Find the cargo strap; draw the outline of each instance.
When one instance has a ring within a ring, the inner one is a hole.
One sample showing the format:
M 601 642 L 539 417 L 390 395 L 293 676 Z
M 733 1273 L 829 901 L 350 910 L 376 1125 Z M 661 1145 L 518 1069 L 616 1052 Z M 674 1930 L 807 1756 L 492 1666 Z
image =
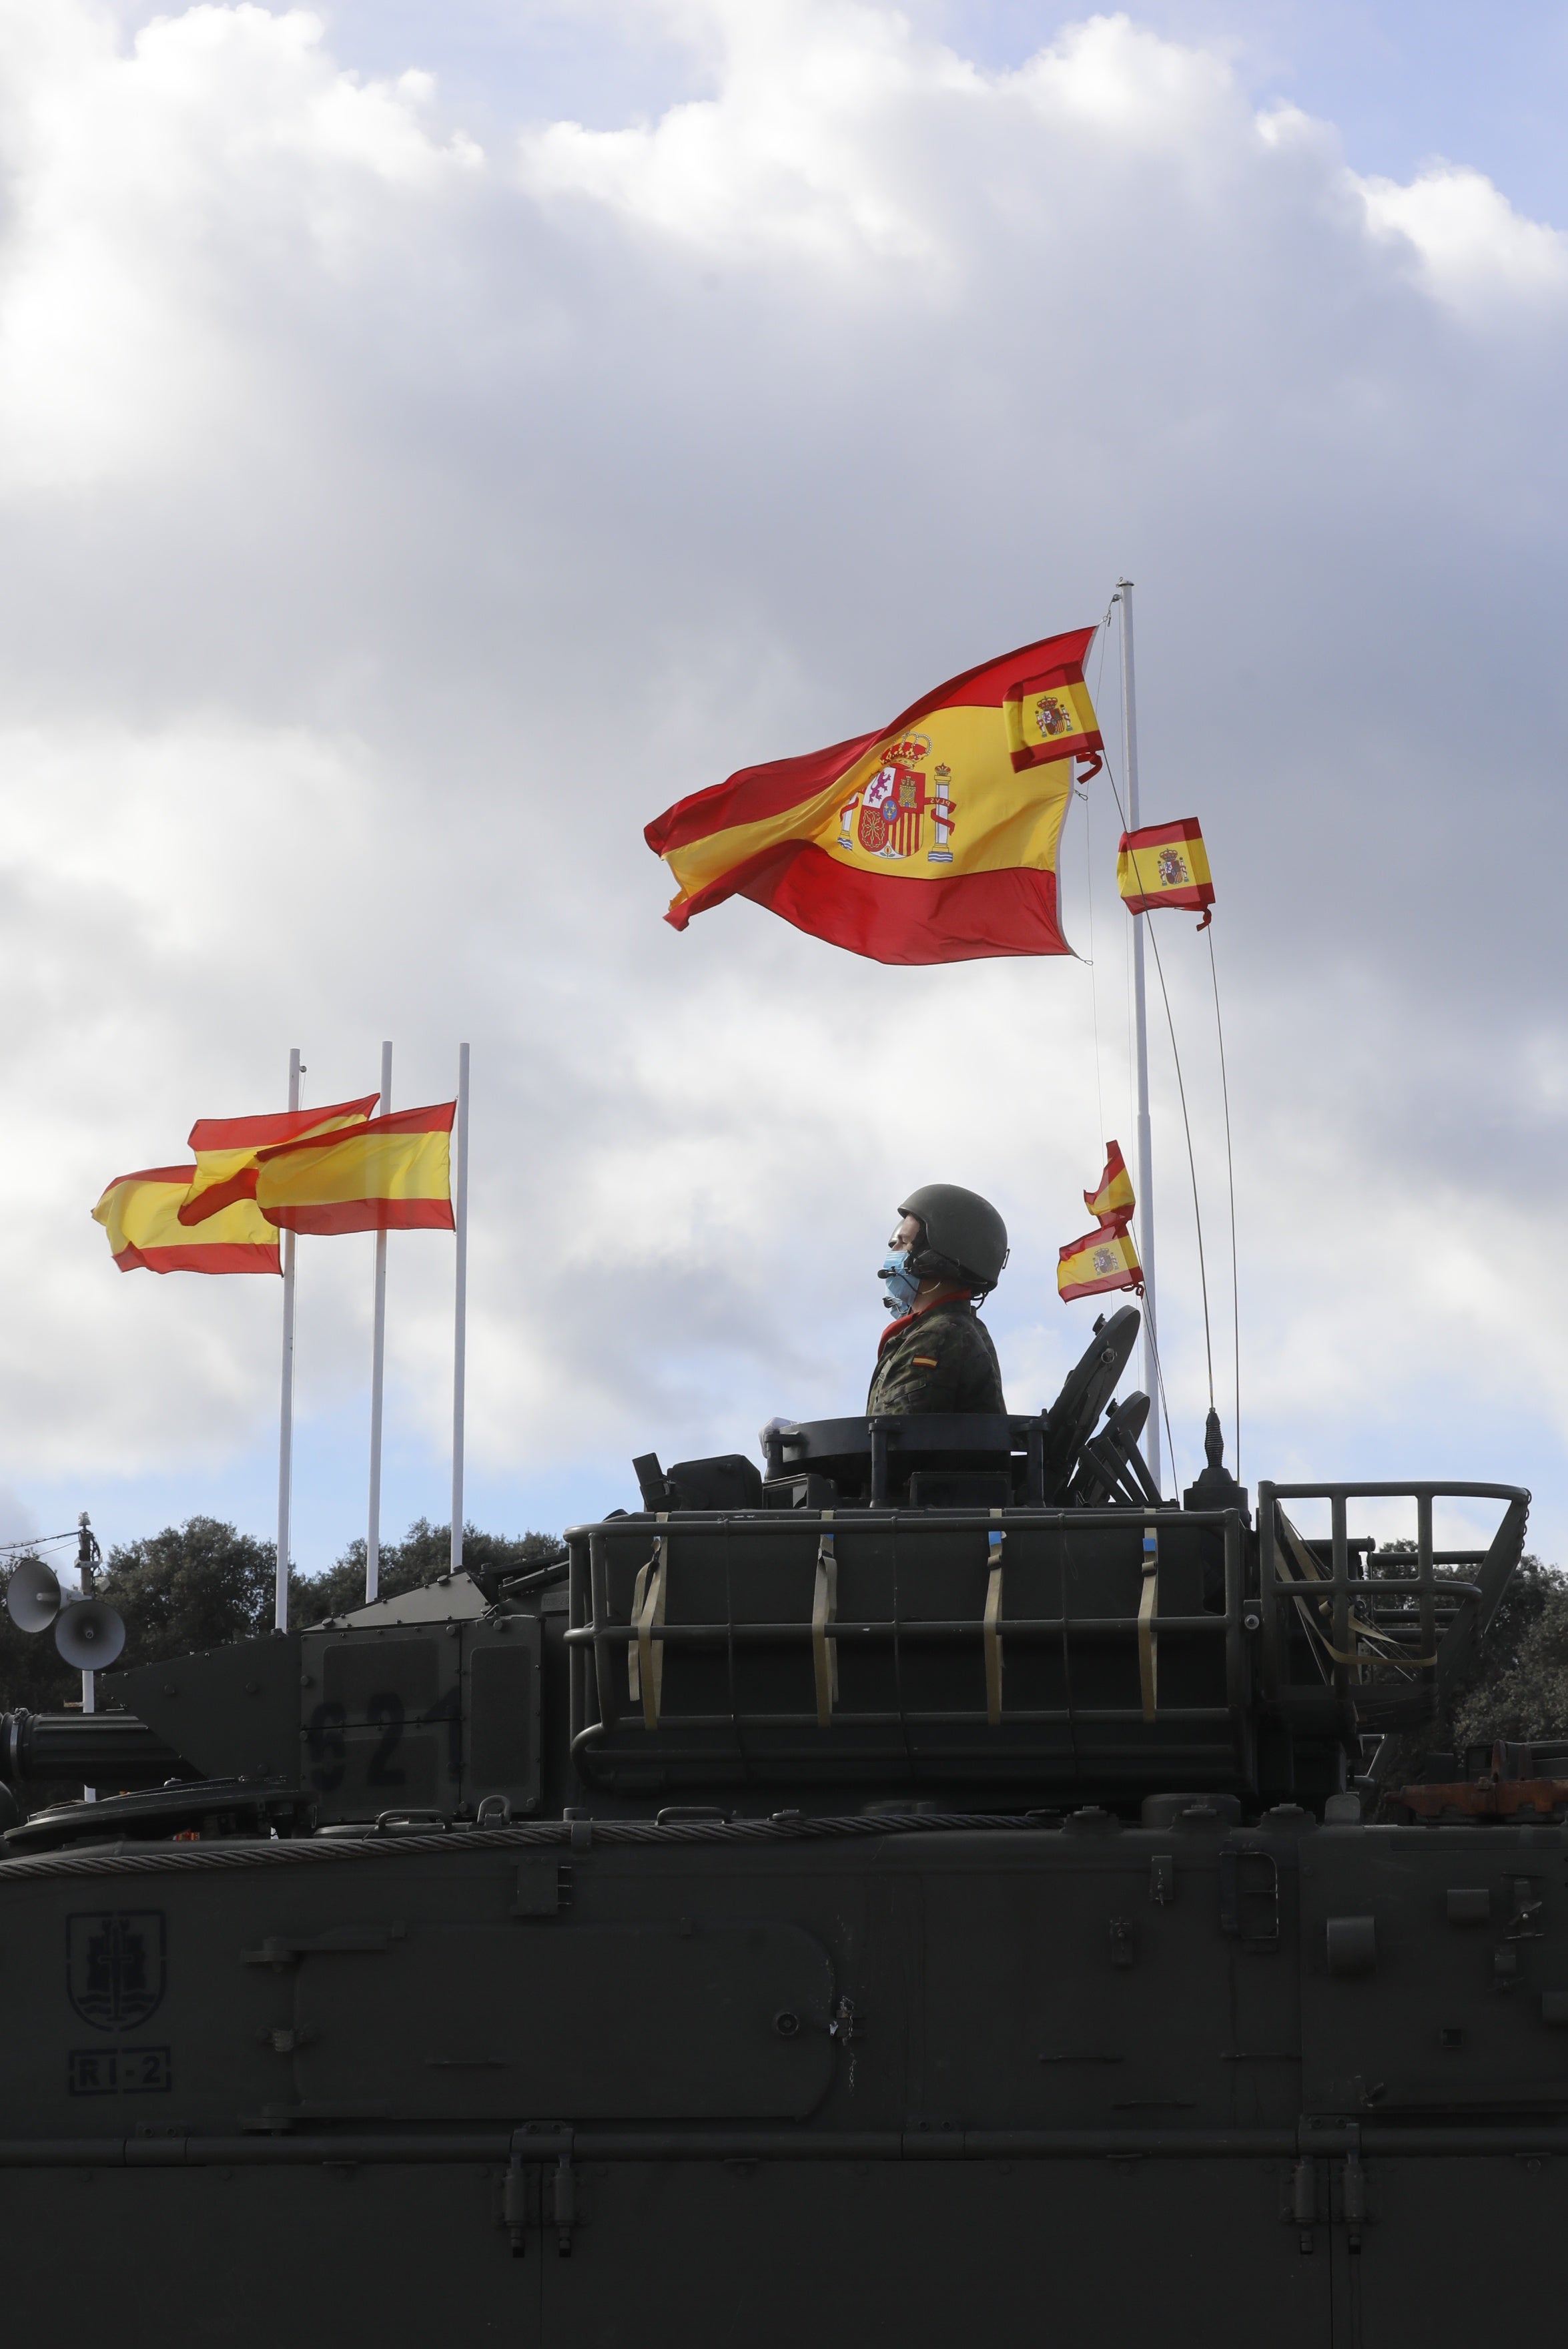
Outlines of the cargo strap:
M 1154 1619 L 1158 1611 L 1159 1553 L 1158 1531 L 1152 1521 L 1146 1522 L 1142 1543 L 1142 1587 L 1138 1616 L 1139 1664 L 1143 1720 L 1149 1723 L 1155 1721 L 1157 1705 L 1158 1655 Z
M 667 1574 L 665 1536 L 655 1535 L 653 1557 L 638 1570 L 632 1603 L 632 1623 L 635 1638 L 628 1651 L 629 1692 L 633 1700 L 641 1702 L 645 1729 L 652 1731 L 658 1727 L 664 1660 L 663 1642 L 653 1640 L 654 1630 L 665 1622 Z M 667 1512 L 659 1512 L 656 1523 L 667 1523 Z
M 998 1726 L 1002 1714 L 1003 1650 L 1000 1629 L 1003 1591 L 1003 1557 L 1006 1536 L 1003 1529 L 995 1526 L 986 1535 L 989 1568 L 984 1621 L 984 1643 L 986 1692 L 986 1717 L 988 1725 Z M 1000 1510 L 991 1511 L 992 1517 L 1000 1516 Z
M 825 1529 L 819 1537 L 812 1612 L 812 1640 L 818 1724 L 823 1729 L 830 1727 L 832 1710 L 840 1693 L 837 1641 L 829 1640 L 826 1628 L 836 1620 L 838 1573 L 834 1534 Z M 834 1512 L 825 1509 L 821 1514 L 825 1527 Z

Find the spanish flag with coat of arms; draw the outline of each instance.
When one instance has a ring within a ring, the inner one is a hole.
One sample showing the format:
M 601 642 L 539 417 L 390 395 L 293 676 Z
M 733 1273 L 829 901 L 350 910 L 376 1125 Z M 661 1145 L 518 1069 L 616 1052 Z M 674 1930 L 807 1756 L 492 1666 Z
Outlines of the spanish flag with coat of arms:
M 1057 1291 L 1064 1301 L 1121 1288 L 1143 1289 L 1143 1273 L 1129 1227 L 1137 1204 L 1120 1145 L 1113 1139 L 1108 1144 L 1105 1168 L 1096 1190 L 1083 1193 L 1086 1206 L 1097 1216 L 1099 1229 L 1065 1245 L 1058 1250 Z
M 1069 952 L 1057 919 L 1057 850 L 1078 758 L 1099 769 L 1103 742 L 1082 672 L 1092 626 L 1036 642 L 965 672 L 917 700 L 889 726 L 814 753 L 738 771 L 726 781 L 680 801 L 646 826 L 645 837 L 679 885 L 665 918 L 676 928 L 734 895 L 745 895 L 826 942 L 892 965 Z

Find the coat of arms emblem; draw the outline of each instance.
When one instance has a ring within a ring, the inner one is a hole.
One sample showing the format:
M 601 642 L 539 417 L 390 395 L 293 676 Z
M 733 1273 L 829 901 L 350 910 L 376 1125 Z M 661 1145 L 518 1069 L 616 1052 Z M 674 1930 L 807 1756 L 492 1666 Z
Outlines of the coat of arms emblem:
M 935 790 L 927 791 L 928 778 L 923 761 L 931 756 L 930 739 L 913 733 L 882 747 L 880 766 L 841 811 L 840 844 L 849 846 L 848 820 L 858 806 L 855 839 L 866 854 L 901 860 L 915 855 L 921 848 L 925 813 L 932 812 L 937 828 L 939 845 L 944 849 L 954 810 L 948 797 L 949 769 L 940 766 Z
M 166 1984 L 166 1928 L 163 1911 L 80 1912 L 67 1918 L 67 1991 L 72 2007 L 87 2024 L 106 2032 L 132 2032 L 147 2022 L 161 2002 Z
M 1165 846 L 1161 849 L 1157 861 L 1159 878 L 1162 886 L 1171 888 L 1190 884 L 1191 876 L 1187 861 L 1174 846 Z
M 1095 1273 L 1102 1278 L 1118 1268 L 1118 1256 L 1116 1250 L 1109 1245 L 1100 1245 L 1094 1249 L 1092 1259 Z
M 1040 696 L 1034 712 L 1034 721 L 1042 738 L 1051 740 L 1078 730 L 1078 722 L 1069 706 L 1060 695 L 1047 692 Z

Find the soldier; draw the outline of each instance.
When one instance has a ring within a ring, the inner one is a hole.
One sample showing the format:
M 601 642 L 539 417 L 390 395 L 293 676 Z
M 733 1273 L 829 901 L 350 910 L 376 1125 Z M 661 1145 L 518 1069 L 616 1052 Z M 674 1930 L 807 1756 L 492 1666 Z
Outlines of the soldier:
M 954 1412 L 1006 1412 L 995 1348 L 975 1310 L 975 1301 L 993 1289 L 1008 1257 L 1007 1238 L 1003 1218 L 985 1198 L 958 1185 L 927 1185 L 911 1194 L 900 1209 L 901 1218 L 881 1272 L 890 1309 L 898 1316 L 883 1332 L 867 1400 L 867 1414 Z

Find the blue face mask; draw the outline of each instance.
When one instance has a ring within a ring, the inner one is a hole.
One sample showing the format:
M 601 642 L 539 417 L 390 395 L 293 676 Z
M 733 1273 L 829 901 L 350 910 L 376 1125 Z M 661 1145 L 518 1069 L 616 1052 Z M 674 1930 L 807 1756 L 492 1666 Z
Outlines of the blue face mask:
M 890 1254 L 879 1268 L 878 1276 L 884 1287 L 886 1303 L 890 1310 L 902 1317 L 913 1309 L 921 1284 L 921 1276 L 909 1269 L 909 1256 Z

